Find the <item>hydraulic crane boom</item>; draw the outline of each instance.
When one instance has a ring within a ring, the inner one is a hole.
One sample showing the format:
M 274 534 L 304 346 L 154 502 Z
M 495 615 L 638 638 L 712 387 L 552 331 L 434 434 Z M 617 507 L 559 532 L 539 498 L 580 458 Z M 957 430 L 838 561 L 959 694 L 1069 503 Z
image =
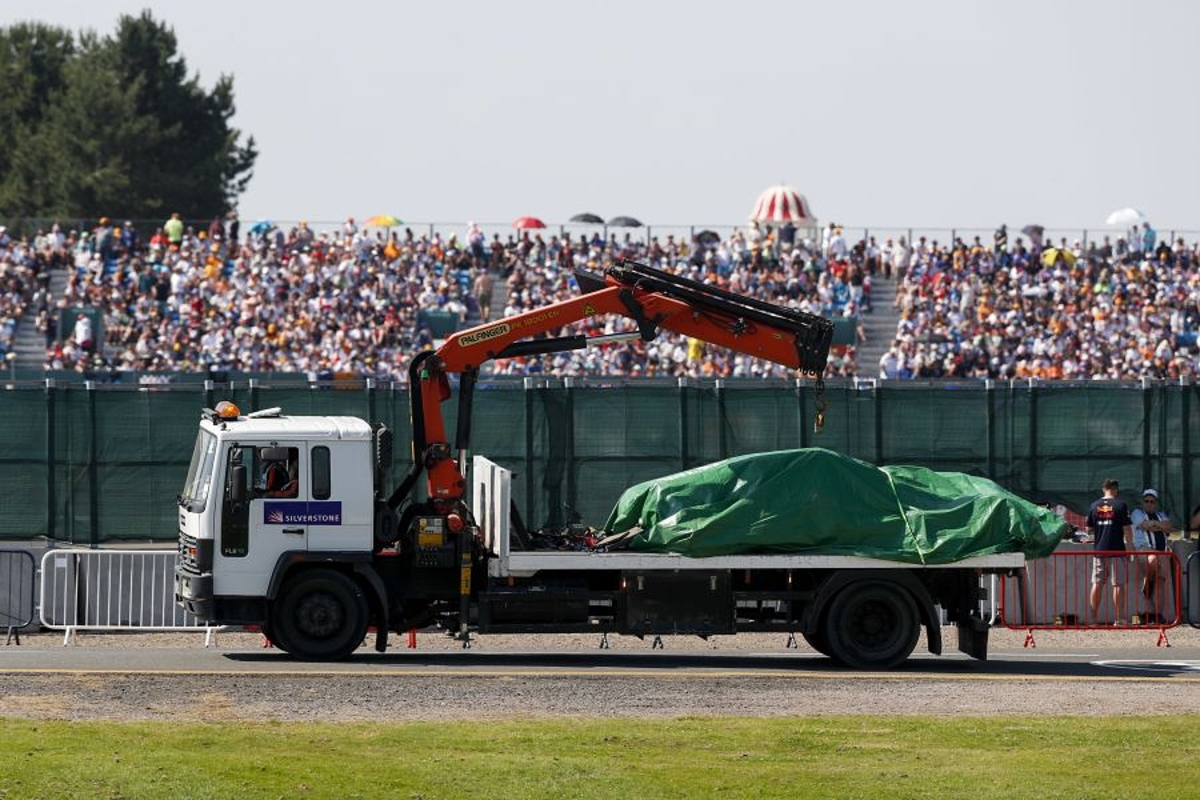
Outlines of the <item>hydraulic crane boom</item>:
M 469 447 L 471 402 L 479 367 L 489 360 L 564 351 L 633 338 L 651 341 L 664 329 L 815 375 L 819 379 L 824 370 L 832 340 L 833 324 L 824 318 L 733 293 L 631 261 L 621 261 L 602 276 L 581 272 L 576 275 L 583 295 L 455 333 L 438 350 L 422 352 L 410 363 L 409 378 L 413 435 L 413 467 L 387 503 L 394 509 L 403 501 L 423 470 L 428 472 L 428 496 L 435 505 L 459 503 L 465 492 L 463 455 Z M 575 336 L 532 338 L 577 321 L 611 313 L 635 320 L 638 332 L 595 337 Z M 450 448 L 440 404 L 451 396 L 449 374 L 460 375 L 456 454 Z

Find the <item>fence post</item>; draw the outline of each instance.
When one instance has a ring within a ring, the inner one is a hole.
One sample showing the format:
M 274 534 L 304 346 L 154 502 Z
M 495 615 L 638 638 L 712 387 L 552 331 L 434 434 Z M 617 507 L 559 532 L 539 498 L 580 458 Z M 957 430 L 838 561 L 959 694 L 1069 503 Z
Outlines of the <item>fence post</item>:
M 797 408 L 799 427 L 799 447 L 804 448 L 809 446 L 809 433 L 808 429 L 806 408 L 807 404 L 807 393 L 802 377 L 795 379 L 795 394 L 797 402 Z
M 368 377 L 365 382 L 365 387 L 368 425 L 374 426 L 376 420 L 376 382 L 374 378 Z
M 212 379 L 205 379 L 203 384 L 204 408 L 210 409 L 214 408 L 214 402 L 215 384 Z
M 688 431 L 689 425 L 687 397 L 688 378 L 680 376 L 677 381 L 679 421 L 680 470 L 688 470 L 689 462 L 689 436 Z
M 85 383 L 87 402 L 87 409 L 89 430 L 88 435 L 88 474 L 89 496 L 89 539 L 90 547 L 94 549 L 98 548 L 99 542 L 98 520 L 99 512 L 98 445 L 96 402 L 96 383 L 88 379 Z
M 1038 440 L 1038 396 L 1036 379 L 1029 378 L 1029 405 L 1030 409 L 1029 432 L 1030 495 L 1036 496 L 1039 489 L 1038 474 L 1038 450 L 1037 446 Z
M 1184 503 L 1180 511 L 1181 519 L 1185 513 L 1189 515 L 1183 525 L 1185 538 L 1190 538 L 1190 515 L 1192 507 L 1191 489 L 1192 483 L 1192 458 L 1190 436 L 1190 412 L 1192 385 L 1186 378 L 1181 376 L 1179 383 L 1181 394 L 1181 432 L 1180 430 L 1182 495 Z
M 575 413 L 574 409 L 575 395 L 575 379 L 571 377 L 563 377 L 566 411 L 566 465 L 567 501 L 572 511 L 577 513 L 578 507 L 577 471 L 575 441 Z
M 49 378 L 45 380 L 45 447 L 46 451 L 45 458 L 47 473 L 46 481 L 47 507 L 46 534 L 49 541 L 54 541 L 56 537 L 57 518 L 56 477 L 56 439 L 55 435 L 56 405 L 55 381 Z
M 996 480 L 996 423 L 995 384 L 993 379 L 989 378 L 985 380 L 986 410 L 986 421 L 987 474 L 990 480 Z
M 1152 401 L 1152 388 L 1148 378 L 1143 377 L 1141 381 L 1142 399 L 1142 454 L 1141 487 L 1147 487 L 1152 485 L 1151 464 L 1151 451 L 1152 439 L 1151 435 Z
M 536 527 L 533 517 L 534 497 L 534 457 L 533 453 L 534 445 L 533 422 L 534 417 L 533 400 L 534 379 L 527 377 L 523 379 L 523 388 L 525 427 L 525 465 L 523 479 L 525 486 L 525 500 L 524 519 L 527 527 L 532 525 Z
M 714 385 L 714 389 L 717 405 L 718 432 L 719 452 L 719 459 L 724 459 L 728 457 L 727 425 L 726 424 L 726 405 L 723 379 L 717 379 Z
M 884 459 L 883 434 L 882 395 L 877 380 L 871 380 L 872 394 L 873 424 L 874 452 L 874 463 L 878 465 L 883 463 Z

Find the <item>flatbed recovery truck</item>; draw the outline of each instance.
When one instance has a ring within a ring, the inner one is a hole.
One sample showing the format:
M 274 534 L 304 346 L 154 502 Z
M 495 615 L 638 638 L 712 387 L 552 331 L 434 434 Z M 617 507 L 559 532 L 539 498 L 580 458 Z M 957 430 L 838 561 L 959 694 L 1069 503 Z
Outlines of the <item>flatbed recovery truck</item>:
M 468 479 L 471 402 L 480 366 L 490 360 L 575 349 L 633 337 L 649 341 L 664 328 L 820 376 L 828 356 L 833 325 L 819 317 L 731 293 L 635 263 L 623 262 L 601 277 L 579 274 L 580 296 L 453 334 L 439 349 L 419 353 L 408 368 L 412 424 L 411 469 L 391 492 L 386 485 L 392 432 L 354 417 L 287 416 L 278 408 L 244 414 L 227 402 L 203 411 L 189 472 L 179 500 L 179 548 L 175 572 L 176 602 L 210 624 L 256 625 L 281 649 L 305 661 L 347 658 L 373 629 L 377 651 L 386 651 L 389 633 L 438 624 L 469 642 L 470 633 L 535 632 L 706 636 L 748 631 L 799 633 L 814 649 L 852 668 L 891 668 L 908 659 L 924 626 L 930 652 L 942 653 L 940 609 L 957 628 L 960 651 L 986 659 L 988 625 L 980 615 L 981 575 L 1019 570 L 1025 565 L 1021 552 L 977 557 L 947 565 L 921 566 L 850 556 L 779 554 L 691 557 L 670 553 L 522 550 L 514 546 L 510 510 L 511 473 L 477 455 Z M 610 314 L 632 318 L 638 330 L 632 334 L 544 336 L 568 323 Z M 458 421 L 454 446 L 448 440 L 440 405 L 452 396 L 448 375 L 458 375 Z M 420 476 L 427 476 L 425 500 L 411 499 Z M 273 469 L 290 480 L 271 486 L 262 477 Z

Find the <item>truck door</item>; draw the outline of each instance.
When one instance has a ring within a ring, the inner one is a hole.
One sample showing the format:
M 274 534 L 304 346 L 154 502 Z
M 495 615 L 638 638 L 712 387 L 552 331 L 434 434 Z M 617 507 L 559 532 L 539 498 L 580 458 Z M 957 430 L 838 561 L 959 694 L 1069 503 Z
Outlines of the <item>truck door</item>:
M 307 478 L 301 456 L 304 450 L 300 443 L 273 443 L 269 445 L 234 444 L 229 449 L 224 476 L 224 495 L 215 558 L 216 594 L 258 596 L 265 592 L 278 559 L 283 553 L 308 550 Z

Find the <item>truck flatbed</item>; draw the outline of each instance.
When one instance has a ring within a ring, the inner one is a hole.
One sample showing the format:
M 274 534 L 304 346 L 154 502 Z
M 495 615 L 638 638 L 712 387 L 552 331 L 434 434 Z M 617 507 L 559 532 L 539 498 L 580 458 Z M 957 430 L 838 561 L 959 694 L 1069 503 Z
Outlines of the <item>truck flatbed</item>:
M 481 512 L 480 524 L 490 553 L 489 574 L 493 577 L 528 577 L 544 571 L 617 571 L 652 570 L 673 571 L 808 569 L 970 569 L 995 570 L 1022 569 L 1025 565 L 1024 553 L 1006 553 L 978 556 L 947 564 L 924 565 L 898 561 L 849 555 L 827 555 L 790 553 L 693 557 L 675 553 L 601 552 L 545 550 L 520 551 L 511 549 L 509 507 L 511 495 L 511 472 L 481 456 L 474 456 L 472 475 L 474 507 Z
M 974 568 L 992 570 L 1019 569 L 1025 566 L 1025 556 L 1020 553 L 1007 553 L 973 557 L 949 564 L 924 565 L 847 555 L 764 554 L 703 557 L 699 558 L 670 553 L 559 551 L 509 551 L 506 557 L 498 555 L 490 565 L 493 577 L 527 577 L 543 571 L 702 570 L 823 569 L 887 569 L 908 568 L 919 569 Z

